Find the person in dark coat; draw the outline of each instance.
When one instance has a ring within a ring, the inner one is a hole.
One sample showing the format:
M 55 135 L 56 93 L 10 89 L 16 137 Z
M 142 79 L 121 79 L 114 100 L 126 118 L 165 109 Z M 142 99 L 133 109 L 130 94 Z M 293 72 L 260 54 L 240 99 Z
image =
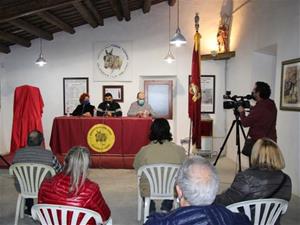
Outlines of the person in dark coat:
M 269 138 L 276 142 L 277 140 L 276 122 L 277 118 L 277 110 L 274 100 L 270 99 L 271 91 L 270 87 L 266 82 L 257 81 L 253 89 L 252 94 L 253 97 L 256 102 L 255 106 L 251 107 L 248 115 L 246 115 L 245 110 L 242 106 L 239 106 L 238 109 L 240 116 L 240 120 L 243 127 L 249 127 L 248 137 L 250 140 L 252 146 L 248 148 L 251 152 L 251 147 L 253 147 L 254 143 L 259 139 L 265 137 Z M 249 167 L 251 167 L 251 153 L 245 153 L 245 151 L 241 151 L 249 157 Z
M 106 93 L 104 96 L 104 102 L 100 103 L 98 106 L 97 112 L 97 116 L 115 117 L 121 117 L 122 115 L 122 113 L 120 105 L 115 101 L 114 101 L 111 93 Z
M 178 172 L 178 176 L 176 182 L 176 188 L 178 195 L 178 200 L 181 207 L 168 213 L 156 213 L 149 216 L 145 224 L 146 225 L 222 225 L 249 225 L 251 224 L 247 216 L 242 214 L 230 212 L 225 206 L 213 204 L 219 185 L 219 180 L 215 168 L 204 158 L 197 156 L 185 160 Z
M 289 176 L 281 171 L 285 166 L 284 158 L 277 144 L 269 138 L 262 138 L 257 141 L 254 146 L 252 151 L 251 160 L 252 167 L 241 172 L 236 175 L 229 189 L 216 197 L 215 203 L 226 205 L 226 206 L 234 203 L 244 201 L 265 198 L 277 198 L 289 201 L 291 198 L 291 194 L 292 184 Z
M 94 114 L 95 106 L 91 105 L 89 99 L 89 95 L 86 93 L 82 93 L 79 99 L 80 105 L 78 105 L 74 111 L 73 111 L 71 115 L 75 116 L 79 116 L 92 117 Z

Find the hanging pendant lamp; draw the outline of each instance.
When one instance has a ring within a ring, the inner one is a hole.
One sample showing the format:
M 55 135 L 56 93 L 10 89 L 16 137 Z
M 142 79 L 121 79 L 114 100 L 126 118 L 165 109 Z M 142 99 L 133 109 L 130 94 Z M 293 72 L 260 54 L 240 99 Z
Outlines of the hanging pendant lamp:
M 177 47 L 179 47 L 185 44 L 186 44 L 186 40 L 182 33 L 181 32 L 179 26 L 179 0 L 177 0 L 177 27 L 176 32 L 170 41 L 170 44 L 175 45 Z
M 36 64 L 40 67 L 42 67 L 47 64 L 47 62 L 43 56 L 42 51 L 42 39 L 40 39 L 40 53 L 38 58 L 35 62 L 35 64 Z
M 171 51 L 170 44 L 169 42 L 168 44 L 168 48 L 169 46 L 168 52 L 165 58 L 164 59 L 167 63 L 171 63 L 175 61 L 175 57 L 173 55 Z M 168 36 L 169 34 L 169 41 L 170 39 L 170 23 L 171 19 L 170 6 L 169 7 L 169 31 Z

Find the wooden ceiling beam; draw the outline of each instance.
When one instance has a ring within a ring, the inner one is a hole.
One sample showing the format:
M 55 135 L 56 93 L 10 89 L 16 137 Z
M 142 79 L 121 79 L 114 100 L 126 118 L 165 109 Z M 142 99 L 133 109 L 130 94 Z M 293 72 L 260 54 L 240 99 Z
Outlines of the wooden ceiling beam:
M 86 22 L 90 24 L 93 28 L 97 27 L 98 25 L 92 14 L 90 12 L 82 2 L 74 2 L 73 5 L 77 10 Z
M 68 33 L 73 34 L 75 33 L 75 30 L 70 25 L 66 23 L 62 20 L 56 16 L 49 12 L 45 11 L 41 12 L 38 12 L 37 15 L 49 23 L 54 25 L 58 27 L 62 30 Z
M 129 20 L 131 19 L 130 12 L 128 4 L 128 0 L 120 0 L 121 4 L 121 6 L 125 20 L 127 21 L 131 21 Z
M 29 15 L 38 13 L 39 12 L 61 7 L 72 4 L 74 2 L 78 2 L 83 0 L 29 0 L 25 1 L 23 0 L 16 0 L 12 2 L 14 3 L 6 3 L 0 5 L 0 22 L 5 22 Z
M 20 37 L 13 34 L 2 31 L 0 31 L 0 39 L 13 43 L 15 43 L 25 47 L 30 47 L 31 45 L 30 41 L 29 41 L 25 39 Z
M 148 13 L 150 11 L 151 7 L 151 0 L 144 0 L 143 7 L 143 13 Z
M 97 9 L 94 3 L 94 1 L 90 0 L 85 0 L 84 2 L 86 6 L 90 11 L 93 15 L 99 25 L 102 26 L 104 25 L 104 21 L 102 16 Z
M 20 19 L 15 19 L 17 20 L 12 20 L 8 22 L 15 26 L 20 28 L 36 36 L 47 40 L 51 40 L 53 39 L 53 35 L 52 34 L 37 27 L 29 23 L 24 20 Z
M 114 12 L 114 13 L 119 21 L 122 21 L 123 20 L 123 16 L 121 10 L 120 2 L 117 0 L 109 0 L 111 6 Z
M 7 54 L 10 53 L 10 48 L 9 47 L 5 45 L 0 43 L 0 52 Z
M 174 6 L 176 2 L 176 0 L 168 0 L 169 7 L 170 6 Z

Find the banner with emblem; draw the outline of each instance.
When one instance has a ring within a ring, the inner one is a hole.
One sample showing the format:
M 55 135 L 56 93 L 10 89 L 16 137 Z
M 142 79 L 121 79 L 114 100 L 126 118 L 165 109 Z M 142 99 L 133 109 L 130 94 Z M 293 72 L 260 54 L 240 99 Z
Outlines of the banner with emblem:
M 93 48 L 93 73 L 94 81 L 132 81 L 132 43 L 129 41 L 125 41 L 123 42 L 98 42 L 94 43 Z
M 200 35 L 197 30 L 195 35 L 194 36 L 194 44 L 192 60 L 192 65 L 191 80 L 189 84 L 189 107 L 188 111 L 190 119 L 191 119 L 192 127 L 192 144 L 195 144 L 196 148 L 201 149 L 201 97 L 200 74 L 200 69 L 201 67 L 200 62 L 201 58 L 200 49 Z

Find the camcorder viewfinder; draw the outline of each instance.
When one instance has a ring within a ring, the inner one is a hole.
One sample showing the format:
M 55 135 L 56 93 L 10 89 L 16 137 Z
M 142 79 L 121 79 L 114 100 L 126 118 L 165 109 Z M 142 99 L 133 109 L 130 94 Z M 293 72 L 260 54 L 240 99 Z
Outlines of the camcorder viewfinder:
M 235 110 L 240 106 L 242 106 L 244 108 L 249 108 L 250 110 L 250 99 L 254 99 L 252 95 L 239 96 L 237 95 L 231 96 L 231 91 L 226 91 L 225 95 L 223 95 L 223 99 L 225 100 L 223 103 L 223 108 L 226 109 L 235 109 Z

